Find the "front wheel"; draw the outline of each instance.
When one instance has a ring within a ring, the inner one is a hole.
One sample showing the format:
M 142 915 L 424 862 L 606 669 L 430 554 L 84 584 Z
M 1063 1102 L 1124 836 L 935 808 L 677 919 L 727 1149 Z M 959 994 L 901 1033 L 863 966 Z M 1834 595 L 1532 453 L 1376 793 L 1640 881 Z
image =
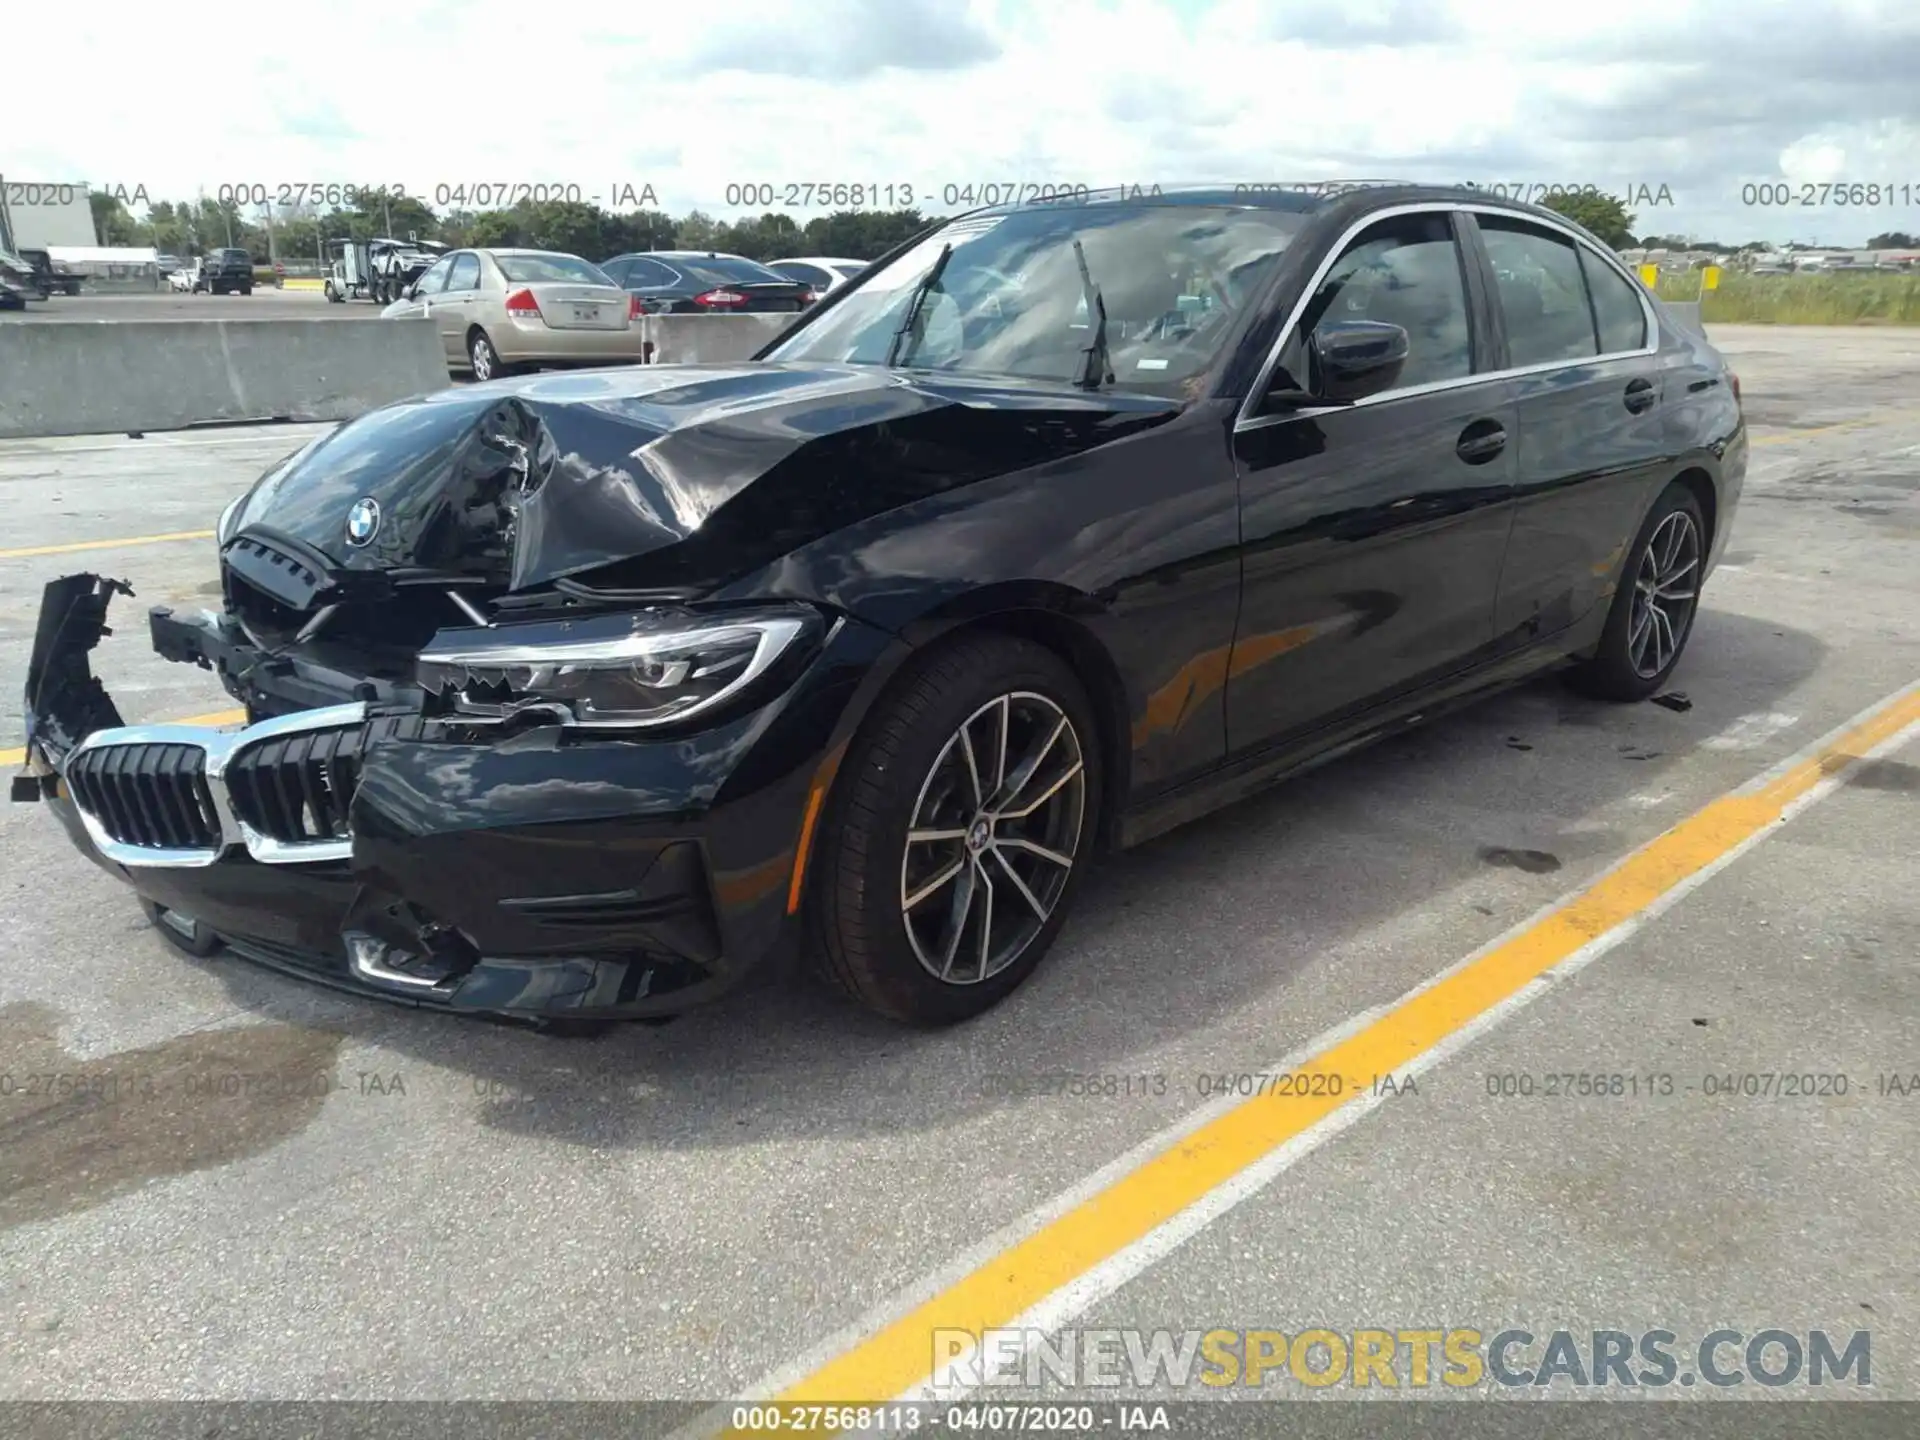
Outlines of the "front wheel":
M 196 958 L 204 958 L 221 947 L 222 941 L 202 922 L 143 898 L 138 903 L 158 935 L 172 947 Z
M 1057 936 L 1092 849 L 1102 778 L 1095 721 L 1083 686 L 1055 653 L 1029 641 L 987 635 L 963 640 L 927 659 L 878 705 L 837 784 L 833 812 L 823 819 L 811 914 L 818 961 L 828 977 L 859 1002 L 891 1018 L 917 1025 L 946 1025 L 973 1017 L 1003 1000 L 1035 970 Z
M 1570 679 L 1576 688 L 1596 698 L 1626 702 L 1643 700 L 1659 692 L 1677 665 L 1692 631 L 1707 554 L 1706 528 L 1699 503 L 1688 488 L 1676 482 L 1663 492 L 1646 518 L 1629 556 L 1596 653 L 1572 672 Z

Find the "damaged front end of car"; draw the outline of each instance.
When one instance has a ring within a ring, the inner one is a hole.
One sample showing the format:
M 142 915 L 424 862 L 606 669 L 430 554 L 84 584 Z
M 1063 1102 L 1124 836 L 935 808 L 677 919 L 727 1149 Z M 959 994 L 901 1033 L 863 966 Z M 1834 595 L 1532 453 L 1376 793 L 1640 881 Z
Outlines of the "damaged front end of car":
M 26 759 L 12 798 L 47 804 L 83 852 L 134 889 L 173 943 L 199 954 L 222 944 L 247 959 L 350 990 L 402 1002 L 540 1021 L 642 1018 L 675 1012 L 729 989 L 766 958 L 793 951 L 800 825 L 857 675 L 889 637 L 818 605 L 793 601 L 703 606 L 692 587 L 609 591 L 575 579 L 597 533 L 603 560 L 676 543 L 673 506 L 630 472 L 585 478 L 584 446 L 558 449 L 549 418 L 515 402 L 424 427 L 443 441 L 395 484 L 420 445 L 390 449 L 378 476 L 365 465 L 331 506 L 339 541 L 324 544 L 315 484 L 286 484 L 300 457 L 270 473 L 220 521 L 223 609 L 190 617 L 156 606 L 147 621 L 160 656 L 209 669 L 246 708 L 244 725 L 126 725 L 92 667 L 111 601 L 129 585 L 88 573 L 47 585 L 26 682 Z M 578 520 L 616 490 L 647 500 L 616 520 Z M 352 444 L 327 457 L 324 480 L 356 466 Z

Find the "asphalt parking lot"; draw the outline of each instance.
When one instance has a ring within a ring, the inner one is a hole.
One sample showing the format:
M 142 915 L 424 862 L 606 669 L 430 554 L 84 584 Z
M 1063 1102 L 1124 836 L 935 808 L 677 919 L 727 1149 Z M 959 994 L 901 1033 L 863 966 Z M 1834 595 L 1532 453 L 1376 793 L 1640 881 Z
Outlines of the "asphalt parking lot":
M 879 1400 L 913 1390 L 930 1367 L 931 1327 L 1030 1316 L 1091 1328 L 1569 1331 L 1871 1331 L 1873 1395 L 1920 1400 L 1919 1078 L 1920 1055 L 1920 330 L 1715 329 L 1741 376 L 1755 442 L 1745 497 L 1667 706 L 1589 703 L 1547 679 L 1343 761 L 1114 859 L 1092 878 L 1054 956 L 1006 1006 L 939 1035 L 898 1030 L 792 978 L 666 1025 L 568 1041 L 340 997 L 224 958 L 183 959 L 34 806 L 1 809 L 0 1046 L 0 1398 L 688 1399 L 783 1393 Z M 211 678 L 146 652 L 144 606 L 217 603 L 210 526 L 224 502 L 317 426 L 0 443 L 0 491 L 12 516 L 0 561 L 0 747 L 20 745 L 18 696 L 42 583 L 83 568 L 132 580 L 95 662 L 130 722 L 208 715 L 231 707 Z M 1341 1110 L 1233 1093 L 1239 1077 L 1290 1073 L 1330 1054 L 1362 1097 Z M 302 295 L 161 298 L 201 310 L 373 314 Z M 1635 1078 L 1626 1092 L 1546 1091 L 1569 1074 Z M 322 1077 L 220 1094 L 220 1076 Z M 1826 1078 L 1756 1092 L 1753 1075 Z M 78 1077 L 52 1098 L 22 1077 Z
M 369 300 L 330 305 L 321 291 L 258 287 L 249 295 L 232 294 L 222 295 L 178 293 L 164 290 L 152 293 L 87 293 L 30 301 L 23 310 L 0 310 L 0 323 L 33 323 L 62 320 L 141 320 L 278 319 L 297 318 L 346 320 L 378 318 L 382 307 Z

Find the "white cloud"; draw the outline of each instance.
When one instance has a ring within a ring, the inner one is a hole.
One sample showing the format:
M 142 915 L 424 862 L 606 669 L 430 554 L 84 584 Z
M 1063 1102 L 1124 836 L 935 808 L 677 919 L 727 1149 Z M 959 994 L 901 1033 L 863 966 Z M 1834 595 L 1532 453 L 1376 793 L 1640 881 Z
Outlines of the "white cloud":
M 400 183 L 419 195 L 464 182 L 569 183 L 607 201 L 619 185 L 652 185 L 664 209 L 725 214 L 730 181 L 911 185 L 926 209 L 943 210 L 943 186 L 1006 180 L 1134 183 L 1366 174 L 1430 179 L 1668 185 L 1678 202 L 1672 213 L 1641 214 L 1640 227 L 1739 238 L 1789 235 L 1809 218 L 1739 207 L 1740 182 L 1768 177 L 1882 180 L 1920 200 L 1920 9 L 1906 0 L 1850 0 L 1830 5 L 1623 0 L 1582 8 L 1519 0 L 1358 0 L 1331 8 L 1320 0 L 758 0 L 658 9 L 621 0 L 471 0 L 426 8 L 334 0 L 312 21 L 233 30 L 154 23 L 137 29 L 109 6 L 63 14 L 59 53 L 11 69 L 0 93 L 0 173 L 19 180 L 85 180 L 177 198 L 230 183 Z M 1920 207 L 1821 217 L 1826 233 L 1920 227 Z

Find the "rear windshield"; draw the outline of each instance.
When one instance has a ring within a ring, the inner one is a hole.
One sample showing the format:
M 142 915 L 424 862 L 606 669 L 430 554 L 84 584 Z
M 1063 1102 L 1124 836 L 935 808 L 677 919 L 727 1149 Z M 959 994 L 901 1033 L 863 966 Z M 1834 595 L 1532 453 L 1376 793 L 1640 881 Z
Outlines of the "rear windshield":
M 496 255 L 496 262 L 506 279 L 515 283 L 568 282 L 613 286 L 614 282 L 599 268 L 576 256 L 557 253 Z
M 838 272 L 843 278 L 851 279 L 867 267 L 863 262 L 855 264 L 837 264 L 829 267 Z
M 229 262 L 236 261 L 245 262 L 250 261 L 250 253 L 243 249 L 234 248 L 217 250 L 214 254 L 216 259 Z
M 719 256 L 672 257 L 668 263 L 699 281 L 714 284 L 752 284 L 761 283 L 794 284 L 792 280 L 765 266 L 742 258 Z

